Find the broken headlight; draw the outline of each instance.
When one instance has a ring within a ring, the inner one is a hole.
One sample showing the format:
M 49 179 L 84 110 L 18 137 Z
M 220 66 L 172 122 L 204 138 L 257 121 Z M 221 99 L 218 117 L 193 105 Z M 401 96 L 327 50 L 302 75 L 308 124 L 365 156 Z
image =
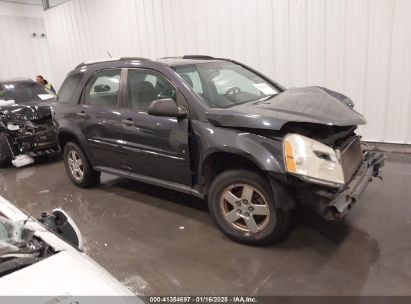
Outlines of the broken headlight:
M 31 121 L 8 121 L 6 125 L 7 129 L 11 131 L 18 131 L 19 134 L 26 136 L 34 135 L 38 131 L 38 127 Z
M 11 131 L 16 131 L 20 129 L 20 126 L 19 125 L 12 122 L 8 122 L 7 125 L 7 129 Z
M 285 167 L 287 172 L 298 176 L 308 181 L 334 187 L 339 187 L 344 184 L 344 177 L 343 170 L 336 151 L 328 146 L 310 138 L 297 134 L 287 134 L 283 140 L 283 152 Z

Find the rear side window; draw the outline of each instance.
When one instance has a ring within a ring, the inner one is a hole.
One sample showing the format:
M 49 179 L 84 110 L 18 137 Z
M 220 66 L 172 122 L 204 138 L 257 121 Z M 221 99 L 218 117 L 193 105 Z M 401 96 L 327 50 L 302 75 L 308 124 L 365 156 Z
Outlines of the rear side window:
M 86 104 L 107 107 L 115 107 L 118 103 L 121 69 L 117 69 L 115 70 L 108 70 L 97 72 L 89 81 L 86 86 L 84 98 L 85 105 Z
M 58 94 L 58 102 L 61 103 L 68 103 L 73 102 L 73 96 L 74 92 L 78 85 L 83 75 L 79 74 L 75 74 L 77 75 L 73 75 L 66 78 L 61 87 Z

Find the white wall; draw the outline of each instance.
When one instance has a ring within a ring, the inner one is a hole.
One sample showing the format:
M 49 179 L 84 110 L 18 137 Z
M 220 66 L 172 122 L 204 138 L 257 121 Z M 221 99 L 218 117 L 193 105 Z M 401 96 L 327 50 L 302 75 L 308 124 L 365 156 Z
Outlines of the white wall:
M 43 8 L 41 2 L 42 1 L 36 1 L 40 3 L 38 5 L 30 4 L 26 4 L 14 2 L 0 1 L 0 15 L 26 17 L 43 18 Z
M 56 73 L 57 85 L 61 84 L 67 72 L 83 61 L 107 57 L 107 50 L 114 56 L 135 56 L 156 57 L 187 54 L 204 54 L 233 58 L 255 67 L 286 86 L 305 86 L 314 84 L 328 87 L 346 94 L 354 100 L 357 109 L 367 117 L 369 124 L 361 130 L 367 140 L 403 143 L 411 143 L 411 17 L 411 0 L 255 0 L 90 0 L 84 1 L 72 0 L 45 12 L 45 20 L 53 63 Z
M 55 79 L 53 73 L 47 39 L 40 37 L 42 33 L 46 33 L 43 17 L 43 10 L 41 5 L 29 5 L 5 2 L 0 2 L 0 79 L 6 79 L 16 77 L 24 77 L 35 78 L 36 75 L 41 74 L 53 83 Z M 36 33 L 37 37 L 32 37 L 32 33 Z

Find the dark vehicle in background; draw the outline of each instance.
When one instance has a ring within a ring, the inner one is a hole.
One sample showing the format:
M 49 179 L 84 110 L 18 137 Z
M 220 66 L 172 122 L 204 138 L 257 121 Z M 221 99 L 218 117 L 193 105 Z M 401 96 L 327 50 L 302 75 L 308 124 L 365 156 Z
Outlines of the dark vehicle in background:
M 152 60 L 141 58 L 122 58 L 81 64 L 68 74 L 58 95 L 54 119 L 57 127 L 60 148 L 64 150 L 64 160 L 68 176 L 77 186 L 86 187 L 98 184 L 101 171 L 179 191 L 207 199 L 211 216 L 217 225 L 228 237 L 245 244 L 260 245 L 271 243 L 279 238 L 286 229 L 290 212 L 299 204 L 310 206 L 327 220 L 340 220 L 358 199 L 373 176 L 378 176 L 384 155 L 366 150 L 355 133 L 356 126 L 366 123 L 365 118 L 354 110 L 351 100 L 336 92 L 320 87 L 299 88 L 287 90 L 258 72 L 238 62 L 204 56 L 185 56 Z
M 0 81 L 0 167 L 7 167 L 12 163 L 17 166 L 26 165 L 33 162 L 33 157 L 54 153 L 58 151 L 56 132 L 52 122 L 51 108 L 56 96 L 50 91 L 41 85 L 30 79 L 26 78 L 19 78 L 6 81 Z

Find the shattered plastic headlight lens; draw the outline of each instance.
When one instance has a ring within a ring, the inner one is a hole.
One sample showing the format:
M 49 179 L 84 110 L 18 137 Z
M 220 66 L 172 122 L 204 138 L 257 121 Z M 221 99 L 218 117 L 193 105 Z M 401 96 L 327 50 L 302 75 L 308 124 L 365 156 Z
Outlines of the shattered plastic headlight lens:
M 336 151 L 328 146 L 310 138 L 297 134 L 287 134 L 283 140 L 283 152 L 285 167 L 287 172 L 294 174 L 309 181 L 335 187 L 339 187 L 344 184 L 344 177 L 343 170 L 338 158 Z

